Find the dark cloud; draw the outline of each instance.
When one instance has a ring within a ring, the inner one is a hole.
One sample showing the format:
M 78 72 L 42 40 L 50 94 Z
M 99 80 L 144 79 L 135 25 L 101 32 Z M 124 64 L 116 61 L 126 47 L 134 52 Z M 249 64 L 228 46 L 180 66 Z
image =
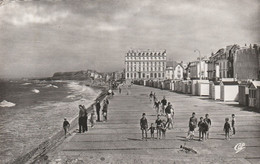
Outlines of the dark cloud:
M 200 49 L 202 55 L 208 55 L 229 44 L 260 43 L 259 32 L 260 27 L 259 16 L 259 1 L 255 0 L 251 1 L 239 1 L 235 0 L 229 1 L 217 1 L 195 0 L 197 1 L 177 0 L 173 1 L 167 0 L 155 1 L 157 0 L 134 0 L 130 1 L 114 0 L 90 0 L 60 1 L 50 0 L 48 1 L 20 1 L 16 2 L 6 1 L 0 8 L 0 28 L 1 32 L 0 39 L 0 77 L 50 76 L 57 71 L 84 70 L 89 68 L 101 71 L 111 71 L 123 68 L 123 62 L 126 51 L 131 48 L 142 49 L 166 49 L 169 57 L 175 60 L 192 61 L 199 55 L 192 51 L 196 48 Z

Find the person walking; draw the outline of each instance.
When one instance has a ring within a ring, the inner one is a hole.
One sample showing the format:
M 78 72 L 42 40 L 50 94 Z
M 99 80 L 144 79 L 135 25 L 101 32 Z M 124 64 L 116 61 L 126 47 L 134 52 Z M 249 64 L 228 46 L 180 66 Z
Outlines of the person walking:
M 161 121 L 160 116 L 158 113 L 157 118 L 155 122 L 156 124 L 157 135 L 157 139 L 161 139 L 161 127 L 162 119 Z
M 87 110 L 83 104 L 82 106 L 84 110 L 83 124 L 83 133 L 88 131 L 88 114 Z
M 90 120 L 91 126 L 91 128 L 94 128 L 95 121 L 94 120 L 94 114 L 95 116 L 94 112 L 95 113 L 93 109 L 91 112 Z
M 229 122 L 229 118 L 225 118 L 225 122 L 223 130 L 225 133 L 225 138 L 226 140 L 230 140 L 229 131 L 231 131 L 231 128 Z
M 235 135 L 236 131 L 235 130 L 235 114 L 232 114 L 232 119 L 231 126 L 232 124 L 233 134 L 231 135 Z
M 153 97 L 153 93 L 152 90 L 149 96 L 150 102 L 152 101 Z
M 66 120 L 68 119 L 64 118 L 63 127 L 65 134 L 65 139 L 67 136 L 66 135 L 67 133 L 70 134 L 68 131 L 69 131 L 70 123 Z
M 202 130 L 203 126 L 202 128 L 203 117 L 200 117 L 200 121 L 198 122 L 199 132 L 199 141 L 202 141 L 203 137 L 202 136 Z
M 96 105 L 96 110 L 97 118 L 97 122 L 100 122 L 100 107 L 101 109 L 100 101 L 97 100 Z
M 167 120 L 166 124 L 168 129 L 170 129 L 170 124 L 173 129 L 172 118 L 171 113 L 171 109 L 172 107 L 170 102 L 168 102 L 168 104 L 166 108 L 165 107 L 165 111 L 167 119 Z
M 142 117 L 140 120 L 140 125 L 142 133 L 142 140 L 144 140 L 144 132 L 145 134 L 145 138 L 147 142 L 147 136 L 148 122 L 145 116 L 147 115 L 144 113 L 143 112 Z
M 195 116 L 195 112 L 193 112 L 192 115 L 192 117 L 190 117 L 189 124 L 189 129 L 187 137 L 187 139 L 193 139 L 194 137 L 194 131 L 197 125 L 197 118 Z
M 165 114 L 165 108 L 167 104 L 167 101 L 164 95 L 162 101 L 161 99 L 162 109 L 162 113 Z
M 79 128 L 79 133 L 84 132 L 83 130 L 84 130 L 83 126 L 84 122 L 84 113 L 85 115 L 84 110 L 82 106 L 83 105 L 79 105 L 79 116 L 78 120 Z
M 107 122 L 105 121 L 107 121 L 107 117 L 108 105 L 106 100 L 108 99 L 105 100 L 103 102 L 103 110 L 102 108 L 103 121 Z
M 211 126 L 211 119 L 209 118 L 209 114 L 205 114 L 205 120 L 208 126 L 208 131 L 206 133 L 206 139 L 209 139 L 209 130 Z
M 119 87 L 119 94 L 121 94 L 121 87 Z
M 154 140 L 154 134 L 155 128 L 152 122 L 151 125 L 149 129 L 148 128 L 148 132 L 150 130 L 151 135 L 151 139 Z

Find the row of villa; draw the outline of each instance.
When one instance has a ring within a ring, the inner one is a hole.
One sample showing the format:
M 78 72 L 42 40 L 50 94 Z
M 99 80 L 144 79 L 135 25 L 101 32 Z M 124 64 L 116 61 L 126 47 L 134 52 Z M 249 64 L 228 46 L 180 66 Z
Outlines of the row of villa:
M 209 58 L 205 57 L 198 58 L 197 60 L 187 63 L 171 61 L 166 59 L 166 50 L 162 51 L 137 51 L 131 50 L 127 52 L 125 63 L 125 80 L 134 82 L 136 84 L 152 87 L 171 90 L 171 91 L 200 96 L 208 96 L 210 99 L 224 101 L 237 101 L 239 104 L 255 108 L 260 110 L 260 46 L 256 44 L 242 47 L 235 44 L 219 49 L 216 53 L 212 53 Z

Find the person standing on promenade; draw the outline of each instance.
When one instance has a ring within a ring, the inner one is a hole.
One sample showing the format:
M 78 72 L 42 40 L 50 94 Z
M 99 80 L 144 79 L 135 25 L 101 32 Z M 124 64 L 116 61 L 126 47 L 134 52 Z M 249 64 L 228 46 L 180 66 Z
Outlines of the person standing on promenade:
M 150 102 L 152 101 L 153 97 L 153 93 L 152 90 L 149 96 Z
M 119 92 L 121 95 L 121 87 L 119 87 Z
M 236 131 L 235 130 L 235 114 L 232 114 L 232 119 L 231 126 L 232 124 L 233 134 L 231 135 L 235 135 Z
M 166 115 L 167 119 L 166 125 L 168 126 L 166 126 L 169 130 L 170 128 L 170 124 L 172 127 L 173 128 L 172 120 L 171 111 L 172 106 L 171 105 L 169 101 L 168 104 L 168 105 L 165 110 Z
M 149 129 L 148 128 L 148 132 L 150 130 L 151 135 L 151 139 L 154 140 L 154 136 L 155 126 L 154 128 L 153 123 L 151 123 L 151 125 Z
M 97 100 L 96 105 L 97 121 L 100 122 L 100 107 L 101 109 L 100 101 Z
M 167 130 L 166 126 L 166 122 L 164 119 L 161 124 L 162 138 L 163 139 L 167 138 L 166 137 L 166 130 Z
M 202 128 L 203 117 L 200 117 L 200 121 L 198 122 L 199 132 L 199 141 L 202 141 L 203 137 L 202 132 L 203 126 Z
M 160 116 L 158 113 L 157 118 L 155 122 L 156 123 L 157 135 L 157 139 L 160 139 L 161 137 L 161 127 L 162 119 L 161 121 Z
M 167 101 L 164 95 L 162 100 L 161 101 L 162 107 L 162 111 L 163 115 L 165 112 L 165 108 L 167 104 Z
M 84 114 L 83 125 L 83 132 L 87 132 L 88 130 L 88 115 L 87 110 L 84 105 L 82 106 L 84 110 Z
M 225 122 L 223 130 L 225 133 L 225 138 L 226 140 L 230 140 L 229 131 L 231 131 L 231 128 L 229 122 L 229 118 L 225 118 Z
M 161 101 L 157 100 L 154 105 L 155 109 L 158 115 L 160 112 L 160 102 Z
M 145 116 L 147 114 L 143 113 L 142 116 L 142 118 L 140 120 L 140 125 L 142 133 L 142 140 L 144 140 L 144 132 L 145 134 L 145 138 L 147 142 L 147 136 L 148 122 Z
M 91 112 L 90 120 L 91 126 L 91 128 L 94 128 L 94 123 L 95 123 L 94 119 L 94 115 L 95 113 L 93 109 Z
M 154 102 L 157 101 L 156 93 L 154 92 L 153 96 L 153 100 Z
M 84 110 L 82 106 L 83 105 L 79 105 L 79 117 L 78 121 L 79 127 L 79 133 L 84 132 L 83 130 L 84 130 L 83 126 L 84 122 L 84 113 L 85 115 Z
M 107 121 L 107 117 L 108 105 L 106 100 L 108 99 L 105 100 L 103 102 L 103 110 L 102 108 L 103 121 L 107 122 L 105 121 Z
M 195 112 L 193 112 L 192 115 L 192 117 L 190 117 L 189 124 L 189 129 L 187 137 L 187 139 L 193 139 L 194 137 L 194 131 L 197 125 L 197 118 L 195 116 Z
M 211 126 L 211 119 L 209 118 L 209 114 L 206 114 L 205 116 L 205 120 L 208 126 L 208 131 L 206 133 L 206 139 L 209 139 L 209 130 Z
M 70 123 L 66 120 L 68 119 L 64 118 L 63 127 L 65 134 L 65 139 L 66 137 L 67 132 L 69 133 L 67 134 L 71 134 L 67 131 L 69 131 Z

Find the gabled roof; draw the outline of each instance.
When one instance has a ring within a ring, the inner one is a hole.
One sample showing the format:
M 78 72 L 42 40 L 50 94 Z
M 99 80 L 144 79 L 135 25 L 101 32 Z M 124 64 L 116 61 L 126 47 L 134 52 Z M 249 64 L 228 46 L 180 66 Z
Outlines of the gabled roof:
M 166 63 L 166 67 L 172 67 L 174 70 L 179 64 L 183 69 L 183 66 L 179 63 L 178 63 L 175 61 L 167 61 Z
M 236 81 L 222 81 L 221 84 L 226 85 L 237 85 L 240 84 Z
M 252 88 L 252 87 L 257 88 L 259 85 L 260 87 L 260 81 L 252 81 L 249 87 Z

